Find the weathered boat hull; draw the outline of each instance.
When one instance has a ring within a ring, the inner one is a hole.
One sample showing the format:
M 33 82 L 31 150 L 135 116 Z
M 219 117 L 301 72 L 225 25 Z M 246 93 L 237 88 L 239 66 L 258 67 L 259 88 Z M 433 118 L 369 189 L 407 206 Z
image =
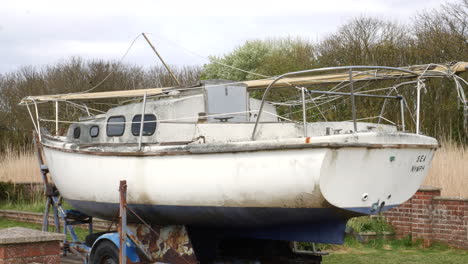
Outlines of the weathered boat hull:
M 130 208 L 145 220 L 153 220 L 159 224 L 180 224 L 203 230 L 204 233 L 210 232 L 218 237 L 233 236 L 240 236 L 264 239 L 269 239 L 339 244 L 343 243 L 344 230 L 347 219 L 361 214 L 347 212 L 336 208 L 280 208 L 236 207 L 190 206 L 167 206 L 153 205 L 131 204 Z M 118 215 L 118 204 L 112 203 L 101 203 L 71 200 L 67 200 L 72 206 L 100 218 L 107 218 L 109 214 Z M 129 220 L 138 223 L 138 219 L 129 215 Z
M 402 203 L 413 195 L 424 179 L 437 144 L 434 139 L 422 136 L 409 135 L 396 137 L 375 133 L 367 133 L 360 135 L 298 139 L 283 141 L 250 143 L 220 148 L 216 152 L 206 146 L 188 146 L 181 149 L 147 152 L 143 154 L 131 153 L 95 152 L 60 148 L 51 144 L 44 143 L 44 153 L 54 181 L 64 198 L 79 210 L 94 216 L 109 219 L 116 217 L 118 201 L 118 185 L 120 180 L 128 180 L 128 201 L 132 208 L 147 221 L 160 224 L 179 224 L 202 227 L 207 227 L 246 232 L 257 237 L 320 242 L 336 242 L 320 239 L 320 232 L 341 232 L 347 219 L 354 216 L 374 213 Z M 271 145 L 288 146 L 274 149 Z

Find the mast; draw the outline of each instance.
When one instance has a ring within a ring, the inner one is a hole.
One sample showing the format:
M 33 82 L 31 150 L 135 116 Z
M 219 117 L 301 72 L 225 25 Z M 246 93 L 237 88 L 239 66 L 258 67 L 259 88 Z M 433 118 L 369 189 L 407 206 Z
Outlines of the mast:
M 163 64 L 165 68 L 166 68 L 170 75 L 174 80 L 177 84 L 179 87 L 181 84 L 169 67 L 165 62 L 163 59 L 152 44 L 145 34 L 146 33 L 142 33 L 143 36 L 146 40 L 152 49 L 161 61 Z

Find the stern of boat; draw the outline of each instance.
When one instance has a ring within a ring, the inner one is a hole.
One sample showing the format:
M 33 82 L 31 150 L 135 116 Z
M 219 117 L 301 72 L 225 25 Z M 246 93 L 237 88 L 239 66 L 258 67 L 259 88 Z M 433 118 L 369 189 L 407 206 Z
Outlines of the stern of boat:
M 346 210 L 366 214 L 376 214 L 403 203 L 412 197 L 421 185 L 428 173 L 438 142 L 433 138 L 420 135 L 401 133 L 399 134 L 376 134 L 354 137 L 355 142 L 362 143 L 363 147 L 346 147 L 331 149 L 326 154 L 322 165 L 319 184 L 324 198 L 332 205 Z

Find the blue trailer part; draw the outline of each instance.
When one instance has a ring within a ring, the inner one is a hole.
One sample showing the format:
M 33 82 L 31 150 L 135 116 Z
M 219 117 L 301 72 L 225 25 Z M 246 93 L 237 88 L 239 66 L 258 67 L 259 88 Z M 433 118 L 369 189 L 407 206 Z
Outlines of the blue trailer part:
M 115 232 L 105 233 L 96 238 L 92 245 L 81 242 L 74 229 L 74 225 L 89 224 L 90 235 L 92 235 L 92 218 L 76 210 L 64 210 L 61 204 L 60 198 L 57 196 L 52 196 L 50 199 L 50 205 L 53 207 L 54 215 L 62 220 L 64 224 L 63 233 L 65 234 L 65 238 L 63 242 L 63 250 L 65 256 L 69 251 L 81 257 L 84 264 L 93 263 L 93 255 L 103 246 L 109 246 L 109 243 L 102 243 L 106 241 L 110 242 L 115 248 L 108 248 L 107 251 L 111 251 L 115 250 L 117 257 L 116 261 L 118 261 L 118 253 L 120 248 L 119 237 L 119 233 Z M 125 250 L 127 257 L 128 263 L 141 263 L 141 260 L 137 253 L 138 249 L 135 243 L 128 236 L 125 242 Z M 68 241 L 67 235 L 70 233 L 71 241 Z M 128 235 L 132 235 L 132 231 L 127 231 Z M 57 223 L 56 226 L 60 226 Z
M 95 255 L 95 254 L 99 247 L 103 242 L 108 241 L 112 242 L 113 245 L 115 245 L 116 249 L 120 251 L 119 234 L 120 233 L 114 232 L 112 233 L 107 233 L 102 235 L 97 238 L 90 249 L 89 256 L 90 263 L 94 263 L 92 261 Z M 125 242 L 125 248 L 127 259 L 131 263 L 137 263 L 141 262 L 141 260 L 137 253 L 138 249 L 134 242 L 130 239 L 127 238 Z

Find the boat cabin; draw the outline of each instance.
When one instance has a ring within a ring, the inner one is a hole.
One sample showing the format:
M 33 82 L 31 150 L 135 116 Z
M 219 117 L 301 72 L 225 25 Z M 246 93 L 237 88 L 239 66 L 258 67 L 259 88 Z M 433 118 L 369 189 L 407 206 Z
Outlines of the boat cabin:
M 261 101 L 250 97 L 247 91 L 246 85 L 224 80 L 211 80 L 202 82 L 202 86 L 183 91 L 176 91 L 170 92 L 166 95 L 148 99 L 145 103 L 144 110 L 143 141 L 148 143 L 182 141 L 192 142 L 195 131 L 195 124 L 252 124 L 256 120 Z M 138 102 L 109 109 L 105 114 L 81 118 L 80 122 L 70 125 L 66 136 L 70 140 L 82 143 L 137 143 L 140 133 L 141 119 L 143 108 L 143 102 Z M 261 123 L 280 123 L 275 106 L 267 103 L 264 107 L 265 114 L 261 118 Z
M 142 130 L 142 143 L 177 144 L 187 144 L 200 140 L 204 143 L 209 142 L 230 142 L 250 140 L 252 132 L 262 100 L 251 98 L 245 84 L 224 80 L 208 80 L 202 82 L 200 86 L 181 91 L 174 90 L 162 96 L 150 98 L 144 102 L 133 103 L 109 109 L 105 114 L 81 118 L 80 122 L 70 125 L 66 136 L 68 140 L 81 144 L 94 143 L 139 143 L 142 112 L 144 107 L 144 124 Z M 263 128 L 258 135 L 258 139 L 303 138 L 303 125 L 295 122 L 286 121 L 279 117 L 275 106 L 269 103 L 265 103 L 259 124 Z M 308 136 L 316 136 L 352 132 L 352 122 L 317 122 L 308 124 Z M 359 123 L 358 126 L 361 131 L 371 131 L 377 129 L 388 131 L 397 131 L 394 126 L 365 123 Z

